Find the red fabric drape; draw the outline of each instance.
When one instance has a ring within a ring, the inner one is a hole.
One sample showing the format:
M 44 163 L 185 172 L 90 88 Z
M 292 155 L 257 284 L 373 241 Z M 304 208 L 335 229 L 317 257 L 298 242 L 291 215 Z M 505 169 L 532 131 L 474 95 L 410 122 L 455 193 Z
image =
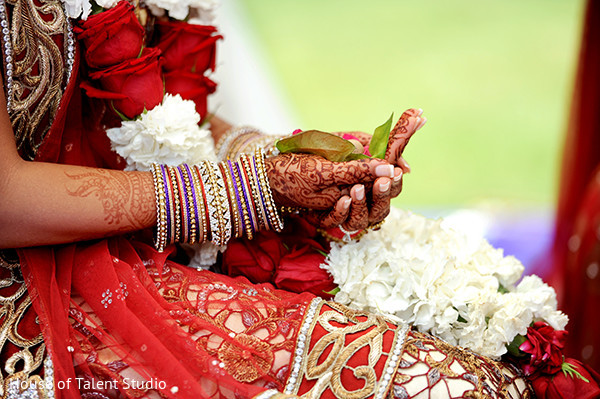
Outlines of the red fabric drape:
M 595 195 L 585 192 L 594 189 L 590 186 L 594 180 L 594 171 L 600 164 L 600 1 L 589 0 L 587 4 L 581 47 L 570 116 L 564 148 L 556 222 L 555 240 L 552 251 L 553 263 L 551 282 L 557 290 L 560 306 L 569 316 L 571 320 L 569 327 L 571 334 L 569 341 L 569 351 L 572 356 L 581 358 L 595 368 L 600 370 L 600 321 L 588 305 L 599 301 L 600 278 L 595 277 L 591 283 L 587 267 L 600 260 L 600 254 L 581 256 L 581 251 L 589 251 L 590 246 L 586 243 L 591 239 L 597 241 L 600 234 L 595 232 L 590 224 L 587 229 L 582 227 L 582 223 L 593 222 L 587 218 L 597 213 L 600 203 L 591 199 Z M 584 332 L 590 339 L 583 339 Z

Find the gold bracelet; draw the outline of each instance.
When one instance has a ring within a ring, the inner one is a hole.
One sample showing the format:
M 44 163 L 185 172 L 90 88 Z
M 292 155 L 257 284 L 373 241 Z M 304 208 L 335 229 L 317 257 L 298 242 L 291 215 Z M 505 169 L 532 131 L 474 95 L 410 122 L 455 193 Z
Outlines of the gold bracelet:
M 191 166 L 194 183 L 196 190 L 198 202 L 198 220 L 202 227 L 202 235 L 199 235 L 198 242 L 202 243 L 208 240 L 208 229 L 207 212 L 208 212 L 206 200 L 206 196 L 200 173 L 199 167 L 197 165 Z
M 236 142 L 240 137 L 251 133 L 255 133 L 260 134 L 260 133 L 257 129 L 247 126 L 243 126 L 230 129 L 225 133 L 223 135 L 216 144 L 215 149 L 217 156 L 218 160 L 223 160 L 227 159 L 227 155 L 231 152 L 231 148 Z
M 256 211 L 257 221 L 257 230 L 262 229 L 268 228 L 266 211 L 262 202 L 258 185 L 258 177 L 255 169 L 253 164 L 251 156 L 245 154 L 239 158 L 248 175 L 250 186 L 252 192 L 253 204 Z
M 283 222 L 277 210 L 272 194 L 268 178 L 266 174 L 265 159 L 265 155 L 261 147 L 255 150 L 255 158 L 259 181 L 259 186 L 263 195 L 262 199 L 267 209 L 269 222 L 274 231 L 281 232 L 283 229 Z
M 187 219 L 186 223 L 187 227 L 187 231 L 186 238 L 185 242 L 192 244 L 196 242 L 197 231 L 196 230 L 196 220 L 195 197 L 192 192 L 191 177 L 188 173 L 189 173 L 189 168 L 187 164 L 178 165 L 178 169 L 183 181 L 185 188 L 185 193 L 187 201 Z
M 230 211 L 232 218 L 232 229 L 234 233 L 234 237 L 238 238 L 243 236 L 243 227 L 242 223 L 240 219 L 240 211 L 238 208 L 236 190 L 235 192 L 233 177 L 232 172 L 230 166 L 231 161 L 227 161 L 219 164 L 227 189 L 229 199 Z
M 166 246 L 167 238 L 167 215 L 163 176 L 161 168 L 159 164 L 153 163 L 151 169 L 153 179 L 155 194 L 157 213 L 157 222 L 155 242 L 155 247 L 159 252 L 163 252 Z
M 253 234 L 252 227 L 250 219 L 248 207 L 251 204 L 247 203 L 242 180 L 238 170 L 237 165 L 232 167 L 233 173 L 233 177 L 237 185 L 241 203 L 243 219 L 244 229 L 246 233 L 248 239 L 253 239 Z
M 173 205 L 173 211 L 175 223 L 174 228 L 171 234 L 171 242 L 179 242 L 181 239 L 181 208 L 179 192 L 178 182 L 175 169 L 169 166 L 167 168 L 169 173 L 170 181 L 172 189 Z

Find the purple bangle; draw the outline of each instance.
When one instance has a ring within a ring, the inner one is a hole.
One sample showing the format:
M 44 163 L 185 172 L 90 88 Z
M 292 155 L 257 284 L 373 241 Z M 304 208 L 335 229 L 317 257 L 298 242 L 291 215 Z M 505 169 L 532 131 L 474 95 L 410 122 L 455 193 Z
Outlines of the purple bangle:
M 261 203 L 264 207 L 265 201 L 264 194 L 263 194 L 260 182 L 260 180 L 258 177 L 258 169 L 256 164 L 256 160 L 255 156 L 251 156 L 254 168 L 254 170 L 256 170 L 257 183 L 259 191 L 261 198 Z M 269 229 L 273 229 L 274 230 L 272 221 L 270 220 L 269 213 L 265 211 L 266 219 L 266 223 L 268 223 L 268 226 L 265 226 Z
M 176 167 L 178 172 L 181 185 L 182 189 L 181 189 L 183 197 L 185 202 L 185 206 L 184 210 L 187 215 L 186 217 L 187 225 L 187 229 L 182 228 L 184 234 L 182 234 L 182 242 L 188 243 L 190 238 L 189 232 L 190 232 L 191 221 L 189 209 L 189 203 L 187 193 L 185 189 L 185 180 L 183 174 L 183 170 L 181 169 L 181 165 Z
M 198 209 L 196 193 L 194 181 L 192 173 L 188 165 L 189 164 L 184 164 L 186 170 L 189 177 L 191 189 L 194 208 L 195 214 L 195 219 L 196 233 L 199 237 L 200 225 Z
M 240 216 L 240 220 L 242 224 L 244 219 L 243 214 L 243 210 L 237 185 L 237 182 L 236 182 L 232 164 L 231 160 L 228 159 L 227 162 L 230 170 L 231 176 L 231 178 L 235 192 L 236 198 L 238 205 L 238 212 Z M 243 232 L 243 227 L 242 230 Z
M 167 175 L 165 169 L 165 165 L 161 164 L 160 166 L 163 177 L 163 181 L 165 188 L 166 209 L 167 229 L 167 245 L 171 239 L 171 218 L 170 203 L 169 186 L 167 180 Z
M 242 188 L 242 192 L 247 205 L 247 207 L 253 206 L 252 205 L 249 201 L 246 191 L 245 185 L 243 183 L 243 177 L 242 172 L 239 162 L 236 162 L 236 166 L 240 177 L 240 183 Z M 254 229 L 255 224 L 250 209 L 247 209 L 249 220 L 250 218 L 250 224 L 254 234 L 256 231 L 255 227 Z

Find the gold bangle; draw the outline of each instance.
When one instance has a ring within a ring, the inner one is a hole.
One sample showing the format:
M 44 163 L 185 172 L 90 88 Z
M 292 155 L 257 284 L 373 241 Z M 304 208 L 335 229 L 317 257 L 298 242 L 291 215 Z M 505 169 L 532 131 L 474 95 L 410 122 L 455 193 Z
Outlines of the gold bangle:
M 155 194 L 157 213 L 157 221 L 155 243 L 155 247 L 159 252 L 163 252 L 166 246 L 167 236 L 167 226 L 166 203 L 163 178 L 160 165 L 153 163 L 151 169 L 153 179 Z
M 256 211 L 258 231 L 258 229 L 267 229 L 267 219 L 266 211 L 264 207 L 261 199 L 260 192 L 258 186 L 258 179 L 256 171 L 249 155 L 240 156 L 240 160 L 248 174 L 248 179 L 251 187 L 252 193 L 253 204 Z
M 200 174 L 199 168 L 197 165 L 191 166 L 194 183 L 196 190 L 198 202 L 198 220 L 201 225 L 202 229 L 202 235 L 199 235 L 198 242 L 202 243 L 208 240 L 207 203 L 206 205 L 205 199 L 206 195 Z M 197 230 L 200 232 L 200 229 Z
M 181 230 L 182 226 L 181 217 L 181 207 L 179 190 L 179 186 L 176 172 L 175 168 L 168 166 L 169 175 L 172 188 L 173 206 L 173 210 L 175 223 L 174 228 L 172 232 L 171 242 L 180 242 L 181 238 Z
M 195 201 L 195 197 L 192 192 L 191 177 L 189 173 L 189 166 L 182 163 L 178 168 L 184 184 L 185 186 L 185 192 L 187 200 L 187 212 L 188 216 L 187 223 L 187 239 L 188 240 L 184 241 L 192 244 L 196 242 L 197 238 L 196 217 Z
M 248 207 L 249 205 L 246 200 L 244 193 L 244 187 L 242 187 L 243 181 L 242 183 L 241 177 L 238 170 L 237 165 L 234 167 L 232 167 L 233 172 L 233 176 L 237 185 L 240 197 L 240 201 L 242 208 L 243 222 L 245 231 L 248 239 L 253 239 L 253 234 L 252 227 L 250 219 Z
M 272 193 L 266 172 L 265 161 L 265 156 L 261 147 L 255 150 L 255 157 L 259 181 L 259 185 L 264 198 L 262 198 L 265 204 L 269 218 L 269 222 L 274 231 L 281 232 L 283 229 L 283 222 L 278 212 L 273 198 Z
M 232 219 L 232 229 L 234 233 L 234 237 L 238 238 L 243 236 L 243 227 L 242 223 L 240 219 L 240 211 L 236 212 L 237 208 L 238 210 L 237 200 L 232 173 L 229 168 L 229 162 L 223 162 L 219 164 L 227 189 L 229 200 L 230 212 Z

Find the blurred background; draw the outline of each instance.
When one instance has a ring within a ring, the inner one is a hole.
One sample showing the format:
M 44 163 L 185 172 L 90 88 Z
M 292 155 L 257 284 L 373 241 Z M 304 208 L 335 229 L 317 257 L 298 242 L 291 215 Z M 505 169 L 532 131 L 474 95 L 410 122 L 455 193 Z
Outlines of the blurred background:
M 584 4 L 582 0 L 459 0 L 455 1 L 353 0 L 223 0 L 219 15 L 219 27 L 226 39 L 220 43 L 216 80 L 220 83 L 218 96 L 211 103 L 211 108 L 237 124 L 250 124 L 272 133 L 287 133 L 295 129 L 356 130 L 371 132 L 394 112 L 396 120 L 407 107 L 424 108 L 428 122 L 407 147 L 405 155 L 413 170 L 405 179 L 403 192 L 394 205 L 434 217 L 444 216 L 456 227 L 471 234 L 482 234 L 508 254 L 517 256 L 531 272 L 544 275 L 543 253 L 551 239 L 561 153 L 579 45 Z

